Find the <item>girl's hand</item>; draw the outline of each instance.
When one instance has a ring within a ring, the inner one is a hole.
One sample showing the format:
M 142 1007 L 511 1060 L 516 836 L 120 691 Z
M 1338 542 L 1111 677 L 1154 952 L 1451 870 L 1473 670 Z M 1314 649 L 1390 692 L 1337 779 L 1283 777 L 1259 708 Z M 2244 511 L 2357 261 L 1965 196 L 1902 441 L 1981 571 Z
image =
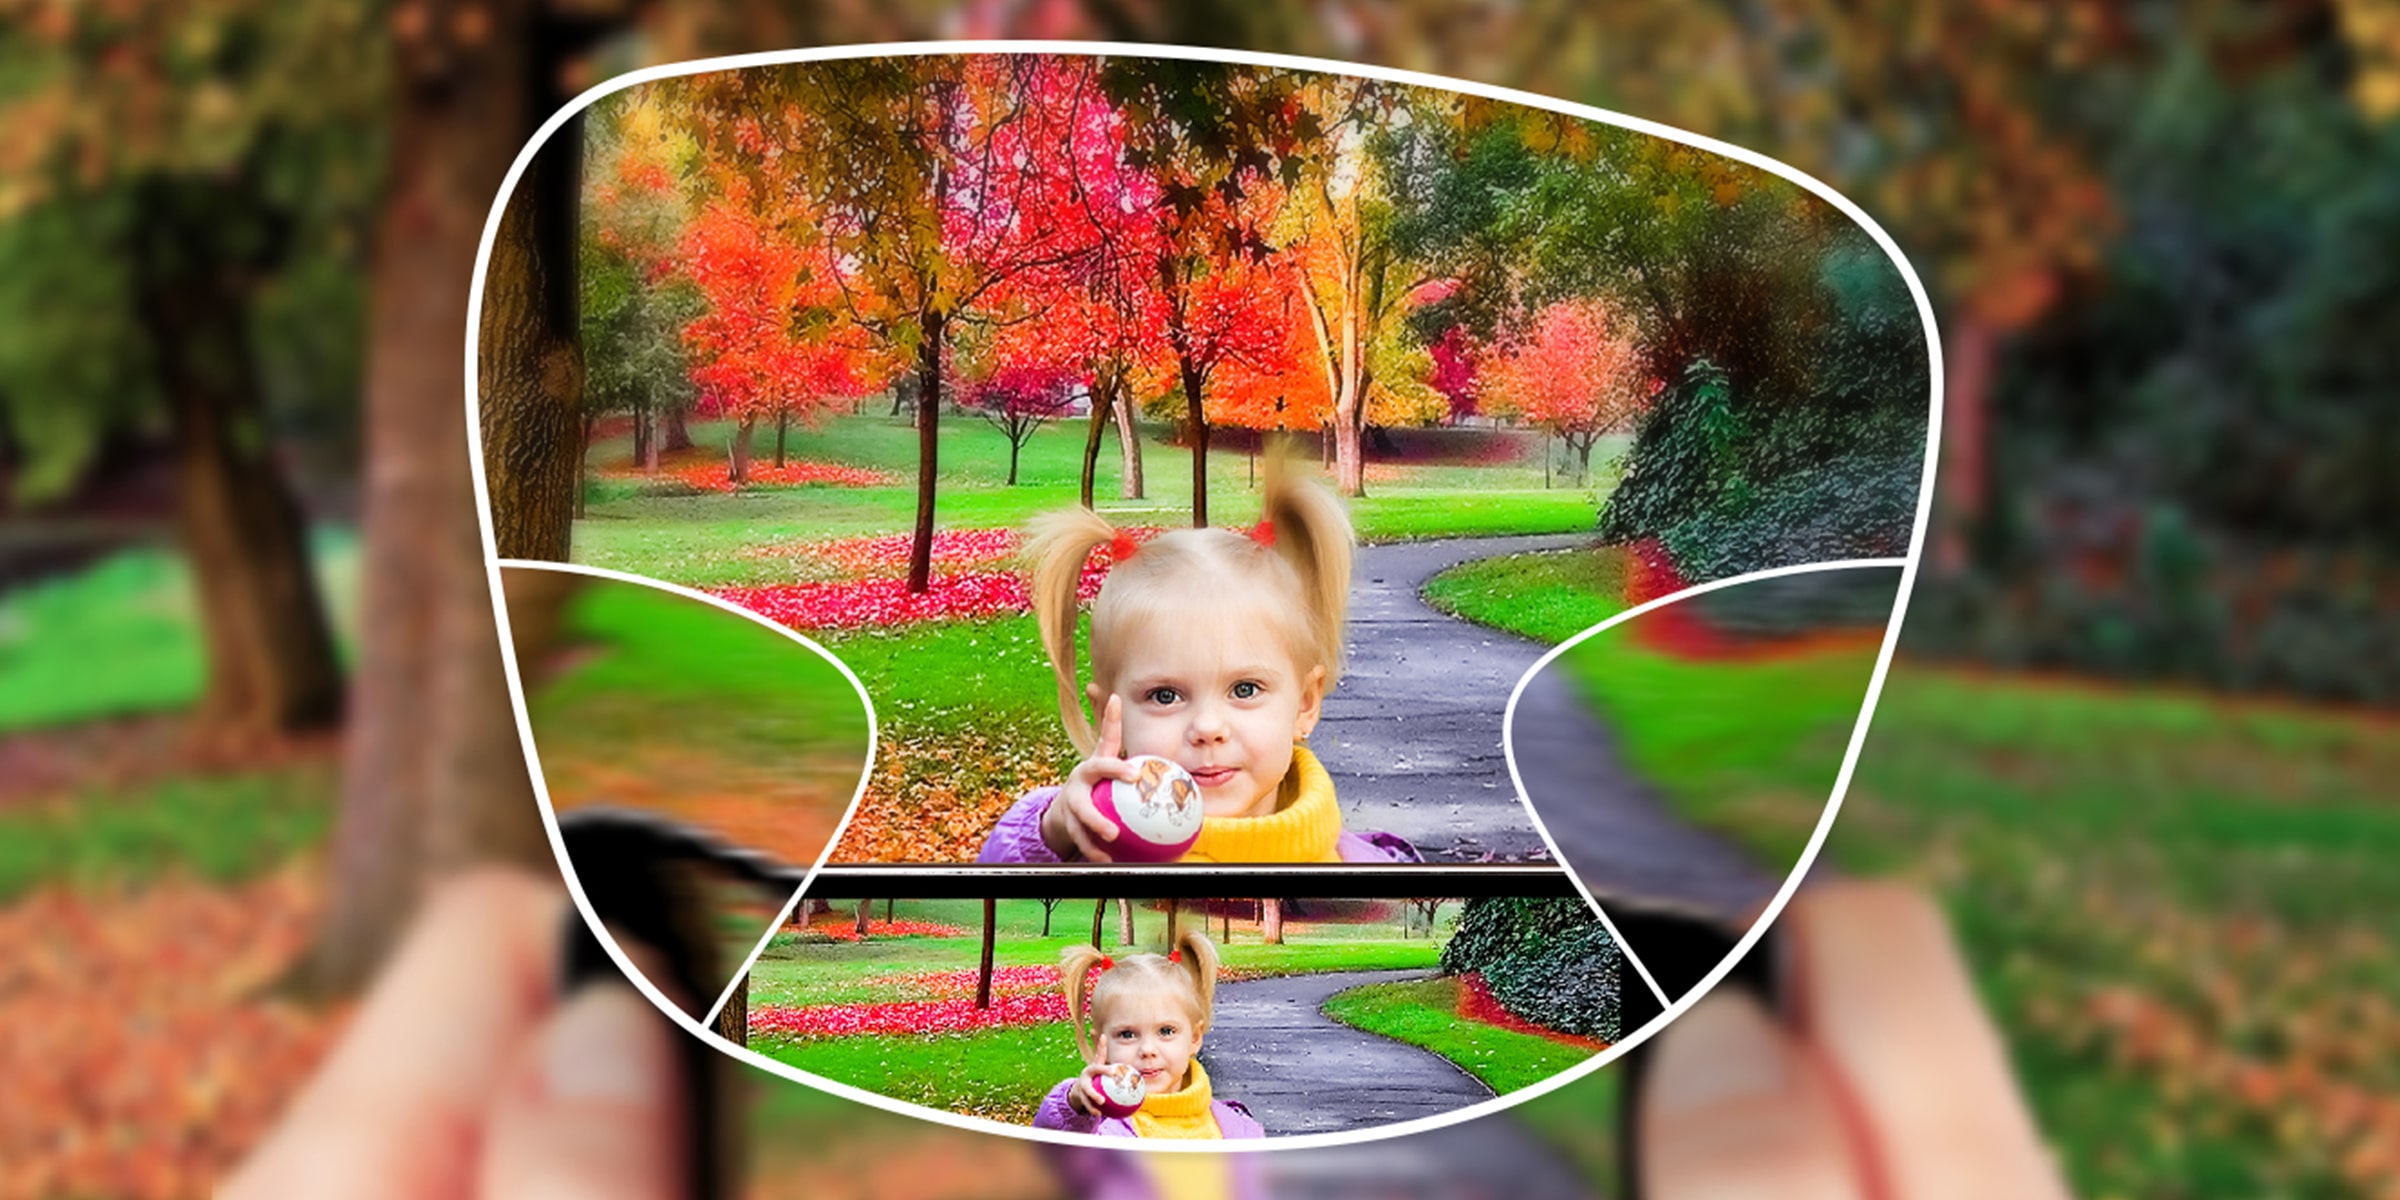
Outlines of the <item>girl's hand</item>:
M 1139 771 L 1122 758 L 1121 699 L 1112 694 L 1104 709 L 1094 755 L 1080 762 L 1066 779 L 1060 791 L 1042 815 L 1040 828 L 1045 845 L 1062 859 L 1080 859 L 1093 862 L 1112 862 L 1108 849 L 1122 831 L 1117 824 L 1101 814 L 1093 801 L 1093 789 L 1100 780 L 1115 779 L 1131 785 L 1139 780 Z
M 1067 1097 L 1068 1106 L 1081 1116 L 1094 1117 L 1102 1115 L 1102 1098 L 1096 1082 L 1097 1077 L 1108 1072 L 1111 1068 L 1105 1064 L 1095 1064 L 1087 1067 L 1076 1079 Z

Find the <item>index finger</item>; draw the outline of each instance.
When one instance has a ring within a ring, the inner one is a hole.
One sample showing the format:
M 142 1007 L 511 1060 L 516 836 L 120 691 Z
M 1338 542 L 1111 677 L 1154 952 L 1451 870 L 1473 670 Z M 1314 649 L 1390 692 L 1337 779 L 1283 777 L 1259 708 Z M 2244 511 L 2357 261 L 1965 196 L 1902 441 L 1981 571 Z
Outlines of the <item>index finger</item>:
M 1122 702 L 1119 696 L 1112 693 L 1103 709 L 1098 741 L 1095 751 L 1095 757 L 1122 758 Z

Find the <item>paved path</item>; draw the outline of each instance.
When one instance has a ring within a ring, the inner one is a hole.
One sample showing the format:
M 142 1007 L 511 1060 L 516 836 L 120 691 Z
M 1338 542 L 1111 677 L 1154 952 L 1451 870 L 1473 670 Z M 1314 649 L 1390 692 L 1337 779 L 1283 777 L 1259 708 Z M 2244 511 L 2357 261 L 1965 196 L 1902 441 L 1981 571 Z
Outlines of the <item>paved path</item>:
M 1513 791 L 1501 742 L 1506 701 L 1516 682 L 1546 648 L 1456 619 L 1426 606 L 1417 594 L 1434 574 L 1460 563 L 1500 555 L 1586 543 L 1588 536 L 1553 535 L 1428 541 L 1362 547 L 1355 564 L 1348 638 L 1348 666 L 1310 743 L 1336 782 L 1347 828 L 1388 831 L 1406 837 L 1432 861 L 1545 859 L 1548 851 Z
M 1214 1018 L 1200 1055 L 1218 1095 L 1242 1102 L 1272 1136 L 1359 1129 L 1445 1113 L 1493 1097 L 1490 1088 L 1436 1054 L 1332 1021 L 1320 1011 L 1327 997 L 1360 985 L 1427 978 L 1430 970 L 1320 973 L 1225 984 L 1217 988 Z
M 1459 563 L 1507 554 L 1591 544 L 1583 534 L 1429 541 L 1362 547 L 1356 564 L 1349 635 L 1350 667 L 1312 741 L 1336 782 L 1348 828 L 1399 832 L 1434 861 L 1546 859 L 1549 854 L 1511 786 L 1501 729 L 1510 692 L 1549 647 L 1449 617 L 1425 604 L 1418 595 L 1431 576 Z M 1576 696 L 1563 671 L 1545 669 L 1524 690 L 1516 717 L 1517 763 L 1528 794 L 1571 868 L 1598 894 L 1636 897 L 1735 920 L 1772 892 L 1774 882 L 1729 843 L 1675 819 L 1619 761 L 1613 737 Z

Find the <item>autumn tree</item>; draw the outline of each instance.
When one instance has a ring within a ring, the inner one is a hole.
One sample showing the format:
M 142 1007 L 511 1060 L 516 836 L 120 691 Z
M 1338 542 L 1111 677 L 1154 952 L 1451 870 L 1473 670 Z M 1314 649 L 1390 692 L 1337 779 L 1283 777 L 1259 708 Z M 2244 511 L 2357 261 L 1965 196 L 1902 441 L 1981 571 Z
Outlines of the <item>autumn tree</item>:
M 960 407 L 977 414 L 1006 438 L 1011 446 L 1006 486 L 1017 485 L 1022 447 L 1044 426 L 1069 414 L 1077 398 L 1078 382 L 1064 370 L 1052 365 L 1003 362 L 993 367 L 985 376 L 966 385 L 960 392 Z
M 793 197 L 782 211 L 809 214 L 827 273 L 839 286 L 843 316 L 910 368 L 917 394 L 918 495 L 907 586 L 918 593 L 929 588 L 946 352 L 959 325 L 1026 317 L 1005 301 L 1045 273 L 1067 273 L 1093 253 L 1096 237 L 1071 170 L 1082 139 L 1106 138 L 1105 103 L 1093 86 L 1090 60 L 1036 57 L 930 56 L 822 62 L 700 80 L 690 85 L 715 142 L 764 195 Z
M 1502 343 L 1476 392 L 1484 412 L 1513 416 L 1564 441 L 1578 458 L 1580 482 L 1589 483 L 1591 450 L 1601 435 L 1628 430 L 1658 386 L 1619 307 L 1597 299 L 1560 301 L 1544 308 L 1520 331 Z
M 671 127 L 650 89 L 633 89 L 601 99 L 587 115 L 587 166 L 583 197 L 579 271 L 587 428 L 600 413 L 621 412 L 633 417 L 633 461 L 653 471 L 664 448 L 664 430 L 696 397 L 681 339 L 682 328 L 700 316 L 703 300 L 687 276 L 677 272 L 675 252 L 689 210 L 681 180 L 690 168 L 691 144 Z
M 367 151 L 388 64 L 352 8 L 235 3 L 192 9 L 147 4 L 105 13 L 64 6 L 24 9 L 0 52 L 0 121 L 9 131 L 0 172 L 0 410 L 25 460 L 16 498 L 37 501 L 69 490 L 103 447 L 135 431 L 162 427 L 175 465 L 175 532 L 192 573 L 206 675 L 188 730 L 193 740 L 222 750 L 338 722 L 344 710 L 344 683 L 305 544 L 305 518 L 286 475 L 286 428 L 297 409 L 333 404 L 354 394 L 356 359 L 345 353 L 320 367 L 283 356 L 323 341 L 316 326 L 361 312 L 355 230 L 371 214 L 377 164 Z M 268 402 L 273 378 L 302 383 L 280 408 Z

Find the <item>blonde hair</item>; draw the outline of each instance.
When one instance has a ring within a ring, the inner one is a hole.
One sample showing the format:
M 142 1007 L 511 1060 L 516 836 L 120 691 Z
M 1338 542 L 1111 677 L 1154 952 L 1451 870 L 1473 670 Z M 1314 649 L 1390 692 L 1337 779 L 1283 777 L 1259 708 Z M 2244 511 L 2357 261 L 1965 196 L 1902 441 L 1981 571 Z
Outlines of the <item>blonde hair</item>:
M 1214 596 L 1234 585 L 1282 615 L 1285 644 L 1303 677 L 1312 666 L 1324 669 L 1323 687 L 1329 691 L 1340 676 L 1353 551 L 1353 529 L 1339 499 L 1323 483 L 1296 477 L 1270 456 L 1261 495 L 1272 547 L 1239 532 L 1210 528 L 1172 530 L 1153 537 L 1111 568 L 1092 607 L 1091 657 L 1094 680 L 1114 678 L 1129 630 L 1156 627 L 1161 610 L 1194 596 Z M 1090 754 L 1098 740 L 1077 684 L 1076 634 L 1079 586 L 1085 562 L 1095 548 L 1112 543 L 1120 532 L 1091 510 L 1075 507 L 1037 517 L 1028 527 L 1025 550 L 1041 638 L 1055 672 L 1062 723 L 1079 752 Z
M 1219 958 L 1212 942 L 1200 931 L 1186 926 L 1177 937 L 1180 962 L 1156 953 L 1135 954 L 1112 962 L 1091 985 L 1087 1004 L 1084 985 L 1096 966 L 1110 960 L 1102 951 L 1087 945 L 1072 945 L 1061 950 L 1061 978 L 1077 1048 L 1086 1063 L 1098 1061 L 1099 1028 L 1097 1014 L 1118 996 L 1130 993 L 1171 993 L 1190 1008 L 1195 1035 L 1206 1033 L 1211 1021 Z

